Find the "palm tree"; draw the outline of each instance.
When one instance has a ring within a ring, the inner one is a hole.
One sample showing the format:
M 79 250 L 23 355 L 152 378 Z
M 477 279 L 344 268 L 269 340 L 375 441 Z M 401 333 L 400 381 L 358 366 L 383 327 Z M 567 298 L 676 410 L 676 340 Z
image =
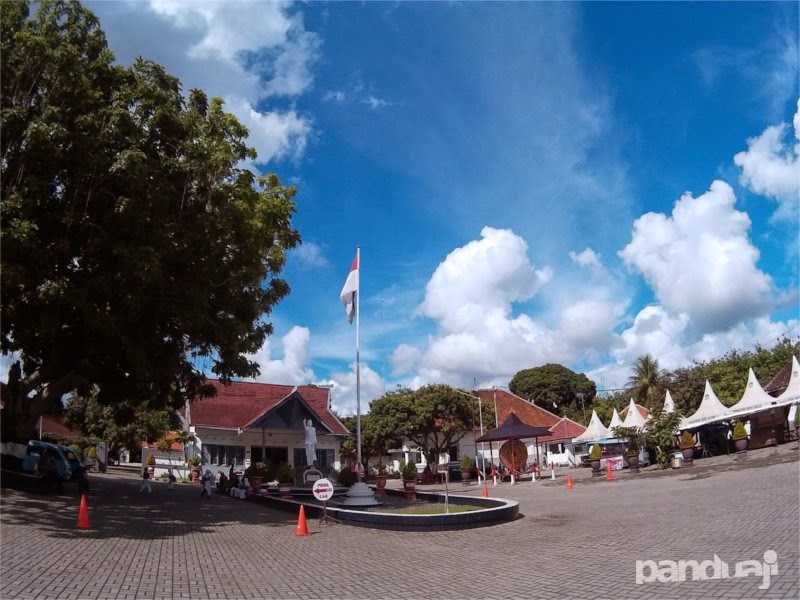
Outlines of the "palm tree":
M 634 398 L 651 410 L 654 408 L 654 400 L 657 396 L 659 392 L 663 391 L 663 374 L 659 367 L 658 361 L 649 354 L 646 354 L 637 358 L 634 364 L 633 374 L 629 377 L 626 387 L 634 392 Z

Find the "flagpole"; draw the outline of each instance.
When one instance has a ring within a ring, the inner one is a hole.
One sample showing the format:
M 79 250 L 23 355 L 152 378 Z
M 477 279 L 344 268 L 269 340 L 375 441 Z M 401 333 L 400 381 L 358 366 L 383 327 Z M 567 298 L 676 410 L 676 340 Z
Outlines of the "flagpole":
M 360 402 L 360 301 L 361 289 L 360 272 L 361 268 L 360 251 L 360 245 L 357 246 L 356 262 L 358 270 L 358 289 L 355 295 L 356 341 L 356 390 L 357 412 L 357 481 L 361 482 L 362 456 L 361 415 Z

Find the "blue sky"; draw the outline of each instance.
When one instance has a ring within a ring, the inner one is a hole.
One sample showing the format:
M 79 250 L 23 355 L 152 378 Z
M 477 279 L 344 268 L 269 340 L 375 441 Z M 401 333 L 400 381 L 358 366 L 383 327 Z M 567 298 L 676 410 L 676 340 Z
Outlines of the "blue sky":
M 322 383 L 333 385 L 334 408 L 347 415 L 355 412 L 355 327 L 347 324 L 338 296 L 358 244 L 362 245 L 361 300 L 362 401 L 366 402 L 397 386 L 442 382 L 463 386 L 505 386 L 517 370 L 555 361 L 587 374 L 604 390 L 622 386 L 636 357 L 649 351 L 668 369 L 800 334 L 798 307 L 798 195 L 800 189 L 798 96 L 798 3 L 764 3 L 272 3 L 267 2 L 87 2 L 99 17 L 119 62 L 129 65 L 137 54 L 163 64 L 185 84 L 219 97 L 249 128 L 259 155 L 258 170 L 275 172 L 298 187 L 296 222 L 305 244 L 291 254 L 284 274 L 293 291 L 270 315 L 276 331 L 257 355 L 264 381 L 289 384 Z

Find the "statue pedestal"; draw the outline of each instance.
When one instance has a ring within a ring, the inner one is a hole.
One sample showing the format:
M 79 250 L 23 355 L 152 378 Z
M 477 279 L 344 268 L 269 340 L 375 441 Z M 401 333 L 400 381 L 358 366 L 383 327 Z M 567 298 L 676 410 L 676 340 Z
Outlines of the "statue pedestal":
M 374 506 L 380 503 L 375 499 L 373 490 L 362 482 L 355 482 L 347 493 L 345 499 L 342 503 L 343 506 Z

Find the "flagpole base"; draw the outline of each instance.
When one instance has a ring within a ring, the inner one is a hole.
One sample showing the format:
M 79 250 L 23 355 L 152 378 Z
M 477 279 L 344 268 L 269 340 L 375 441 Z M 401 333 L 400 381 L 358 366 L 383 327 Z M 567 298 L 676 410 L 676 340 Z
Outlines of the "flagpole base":
M 347 492 L 345 500 L 341 504 L 344 506 L 374 506 L 380 504 L 375 498 L 373 490 L 363 482 L 357 482 L 351 486 L 350 490 Z

